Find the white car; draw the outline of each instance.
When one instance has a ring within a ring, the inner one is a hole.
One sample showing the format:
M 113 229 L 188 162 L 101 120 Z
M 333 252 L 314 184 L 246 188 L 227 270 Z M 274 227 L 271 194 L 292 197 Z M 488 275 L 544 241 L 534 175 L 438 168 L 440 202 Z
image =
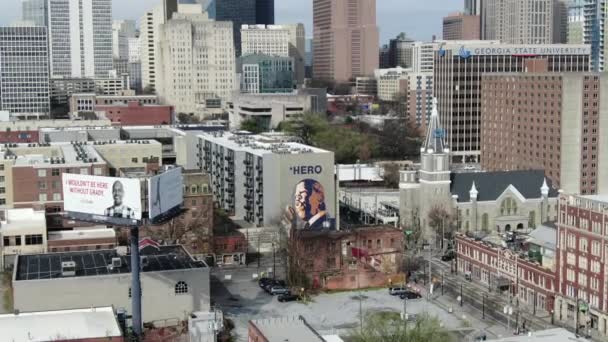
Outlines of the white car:
M 389 288 L 389 294 L 394 296 L 403 294 L 408 291 L 408 289 L 404 287 L 393 287 Z

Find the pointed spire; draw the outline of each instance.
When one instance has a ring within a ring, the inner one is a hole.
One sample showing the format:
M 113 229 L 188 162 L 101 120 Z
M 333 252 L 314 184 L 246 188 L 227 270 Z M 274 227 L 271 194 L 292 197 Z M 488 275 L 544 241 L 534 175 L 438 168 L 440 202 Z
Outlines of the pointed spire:
M 477 198 L 478 192 L 477 188 L 476 190 L 475 182 L 473 180 L 472 186 L 469 192 L 471 198 Z
M 442 153 L 447 152 L 447 145 L 445 142 L 445 131 L 441 127 L 437 106 L 437 99 L 433 97 L 433 104 L 432 111 L 428 128 L 424 146 L 423 147 L 424 152 L 431 153 Z
M 549 192 L 549 188 L 547 184 L 546 177 L 545 177 L 543 181 L 543 185 L 541 187 L 541 195 L 546 196 L 547 196 Z

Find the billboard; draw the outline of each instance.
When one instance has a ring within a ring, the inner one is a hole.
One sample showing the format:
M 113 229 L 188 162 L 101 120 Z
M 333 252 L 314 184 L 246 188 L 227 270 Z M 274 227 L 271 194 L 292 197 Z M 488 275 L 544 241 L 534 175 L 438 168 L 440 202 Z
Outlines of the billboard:
M 150 221 L 155 221 L 155 219 L 159 218 L 171 210 L 180 206 L 183 202 L 183 186 L 182 169 L 178 167 L 179 168 L 174 168 L 156 176 L 152 177 L 148 180 L 148 209 Z
M 71 218 L 78 220 L 100 222 L 117 225 L 135 225 L 142 219 L 140 180 L 136 179 L 107 177 L 64 173 L 62 177 L 64 202 L 64 209 Z

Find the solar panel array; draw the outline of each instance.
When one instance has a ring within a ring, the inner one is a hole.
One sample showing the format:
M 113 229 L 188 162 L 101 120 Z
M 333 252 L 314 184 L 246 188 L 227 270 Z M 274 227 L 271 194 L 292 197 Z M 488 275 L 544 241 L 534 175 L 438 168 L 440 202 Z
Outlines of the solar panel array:
M 89 276 L 98 276 L 111 274 L 130 273 L 130 255 L 121 256 L 114 250 L 96 250 L 92 251 L 69 252 L 32 255 L 20 255 L 18 259 L 16 280 L 34 280 L 62 278 L 61 262 L 72 261 L 76 262 L 76 277 Z M 181 246 L 164 246 L 159 250 L 148 248 L 143 249 L 141 255 L 146 257 L 147 265 L 142 267 L 143 272 L 148 272 L 206 267 L 204 263 L 194 260 L 185 252 Z M 112 262 L 112 258 L 121 257 L 121 267 L 108 267 Z

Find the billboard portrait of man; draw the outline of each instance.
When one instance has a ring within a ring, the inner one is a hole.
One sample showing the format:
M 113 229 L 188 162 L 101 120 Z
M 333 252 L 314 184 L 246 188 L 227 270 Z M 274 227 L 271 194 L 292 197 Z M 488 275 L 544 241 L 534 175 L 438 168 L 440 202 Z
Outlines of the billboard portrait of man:
M 321 183 L 313 179 L 304 179 L 296 184 L 294 196 L 294 206 L 289 208 L 290 215 L 300 229 L 319 230 L 332 228 L 333 220 L 330 219 L 325 202 L 325 190 Z
M 120 218 L 127 218 L 129 219 L 134 218 L 134 211 L 129 207 L 123 204 L 124 194 L 124 187 L 121 181 L 118 180 L 113 183 L 112 190 L 113 205 L 105 209 L 105 216 L 115 217 Z

